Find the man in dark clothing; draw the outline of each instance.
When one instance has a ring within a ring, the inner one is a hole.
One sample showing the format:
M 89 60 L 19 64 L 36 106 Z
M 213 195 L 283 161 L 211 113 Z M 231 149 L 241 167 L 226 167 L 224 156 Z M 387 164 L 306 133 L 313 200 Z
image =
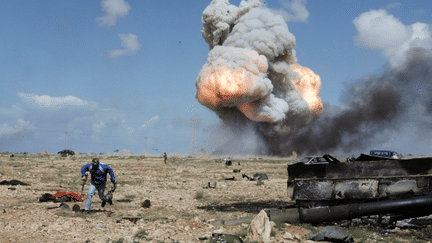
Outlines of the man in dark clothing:
M 85 165 L 81 168 L 82 180 L 85 181 L 87 180 L 87 176 L 86 172 L 89 172 L 91 176 L 91 182 L 89 188 L 85 210 L 89 212 L 92 200 L 92 197 L 97 189 L 99 197 L 102 201 L 102 207 L 104 207 L 107 201 L 112 206 L 112 193 L 116 189 L 116 185 L 114 173 L 112 169 L 108 165 L 100 163 L 98 158 L 94 158 L 90 164 Z M 108 172 L 109 173 L 111 181 L 114 185 L 108 194 L 104 197 L 104 191 L 106 186 L 107 176 Z
M 166 165 L 167 161 L 167 155 L 165 151 L 163 155 L 164 159 L 164 162 Z

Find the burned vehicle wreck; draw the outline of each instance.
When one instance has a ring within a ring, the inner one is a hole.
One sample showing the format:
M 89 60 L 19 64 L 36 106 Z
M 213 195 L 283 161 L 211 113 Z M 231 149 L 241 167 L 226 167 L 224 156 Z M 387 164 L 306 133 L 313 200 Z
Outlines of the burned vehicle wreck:
M 405 159 L 394 159 L 396 158 L 362 154 L 352 162 L 341 162 L 334 158 L 323 164 L 313 164 L 295 163 L 287 166 L 288 174 L 287 188 L 288 197 L 296 202 L 296 207 L 282 212 L 269 212 L 272 219 L 294 222 L 317 223 L 357 218 L 370 215 L 376 215 L 390 217 L 394 219 L 400 219 L 418 217 L 432 214 L 432 157 Z

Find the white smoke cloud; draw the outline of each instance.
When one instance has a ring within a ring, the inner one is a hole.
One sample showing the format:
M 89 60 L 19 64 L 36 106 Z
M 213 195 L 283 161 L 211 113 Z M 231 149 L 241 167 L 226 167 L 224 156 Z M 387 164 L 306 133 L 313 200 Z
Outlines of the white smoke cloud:
M 121 41 L 121 45 L 124 49 L 119 49 L 111 50 L 110 52 L 110 56 L 113 57 L 118 57 L 124 55 L 132 55 L 136 53 L 141 48 L 141 44 L 139 43 L 138 38 L 136 35 L 129 33 L 127 34 L 120 34 L 118 35 Z
M 123 0 L 102 0 L 101 3 L 102 10 L 105 12 L 105 15 L 96 19 L 102 27 L 103 25 L 109 26 L 107 27 L 114 26 L 116 23 L 118 18 L 127 16 L 131 8 L 129 4 Z
M 287 22 L 307 22 L 308 19 L 310 14 L 309 13 L 305 5 L 306 5 L 306 0 L 294 0 L 290 1 L 286 0 L 282 0 L 280 1 L 283 7 L 282 9 L 274 10 L 270 10 L 273 12 L 283 17 L 283 19 Z
M 277 143 L 271 141 L 281 134 L 285 134 L 307 125 L 315 118 L 319 117 L 322 111 L 321 100 L 317 96 L 321 87 L 320 78 L 309 69 L 300 66 L 296 67 L 300 72 L 293 69 L 297 61 L 294 49 L 295 43 L 295 36 L 289 32 L 285 19 L 268 8 L 260 7 L 259 1 L 241 1 L 239 7 L 232 5 L 226 0 L 213 0 L 203 12 L 202 20 L 203 24 L 202 35 L 211 50 L 206 63 L 201 70 L 196 81 L 197 92 L 196 97 L 201 104 L 215 111 L 227 126 L 248 126 L 250 129 L 228 129 L 227 131 L 234 132 L 236 137 L 248 134 L 253 134 L 259 138 L 263 138 L 270 151 Z M 304 5 L 307 1 L 299 0 L 284 3 L 294 14 L 284 14 L 291 21 L 305 21 L 309 15 Z M 312 106 L 309 100 L 314 100 L 316 105 Z M 262 150 L 252 149 L 260 154 Z M 227 148 L 232 146 L 223 146 Z
M 228 35 L 230 31 L 230 26 L 241 16 L 252 9 L 260 6 L 260 2 L 258 0 L 244 1 L 241 2 L 239 7 L 230 4 L 228 0 L 213 0 L 210 4 L 203 12 L 202 20 L 203 24 L 203 27 L 201 31 L 204 39 L 211 49 L 215 46 L 220 45 L 224 42 Z
M 402 66 L 406 60 L 406 54 L 409 49 L 415 47 L 420 47 L 428 49 L 432 49 L 432 34 L 427 24 L 418 22 L 408 26 L 404 25 L 401 21 L 383 9 L 373 10 L 361 14 L 361 15 L 354 19 L 353 23 L 358 31 L 358 35 L 354 39 L 355 43 L 361 46 L 381 50 L 386 57 L 389 58 L 390 64 L 393 67 Z

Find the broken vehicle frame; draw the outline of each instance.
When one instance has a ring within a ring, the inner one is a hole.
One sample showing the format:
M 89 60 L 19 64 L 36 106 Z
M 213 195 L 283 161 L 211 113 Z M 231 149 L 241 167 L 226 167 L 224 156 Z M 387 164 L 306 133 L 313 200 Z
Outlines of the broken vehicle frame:
M 287 183 L 288 189 L 288 197 L 296 201 L 297 209 L 292 209 L 293 217 L 302 222 L 316 222 L 331 221 L 343 219 L 350 219 L 361 216 L 390 214 L 397 215 L 406 214 L 423 216 L 432 213 L 425 208 L 432 206 L 432 198 L 431 194 L 432 184 L 432 158 L 395 159 L 387 158 L 377 158 L 373 156 L 363 154 L 353 162 L 345 163 L 334 163 L 311 165 L 307 165 L 299 163 L 288 165 L 288 179 Z M 423 210 L 418 211 L 419 207 Z

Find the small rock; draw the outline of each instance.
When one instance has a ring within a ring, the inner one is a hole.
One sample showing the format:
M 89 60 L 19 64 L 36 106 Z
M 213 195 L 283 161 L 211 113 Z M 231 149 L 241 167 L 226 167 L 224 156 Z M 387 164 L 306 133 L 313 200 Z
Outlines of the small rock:
M 269 243 L 270 241 L 270 235 L 272 226 L 270 222 L 266 212 L 262 209 L 259 214 L 251 221 L 250 228 L 247 237 L 250 241 L 256 241 L 265 243 Z
M 285 234 L 283 236 L 284 239 L 290 240 L 294 240 L 294 238 L 291 233 L 287 232 L 285 232 Z
M 214 233 L 218 233 L 219 234 L 223 233 L 224 229 L 222 228 L 215 230 Z

